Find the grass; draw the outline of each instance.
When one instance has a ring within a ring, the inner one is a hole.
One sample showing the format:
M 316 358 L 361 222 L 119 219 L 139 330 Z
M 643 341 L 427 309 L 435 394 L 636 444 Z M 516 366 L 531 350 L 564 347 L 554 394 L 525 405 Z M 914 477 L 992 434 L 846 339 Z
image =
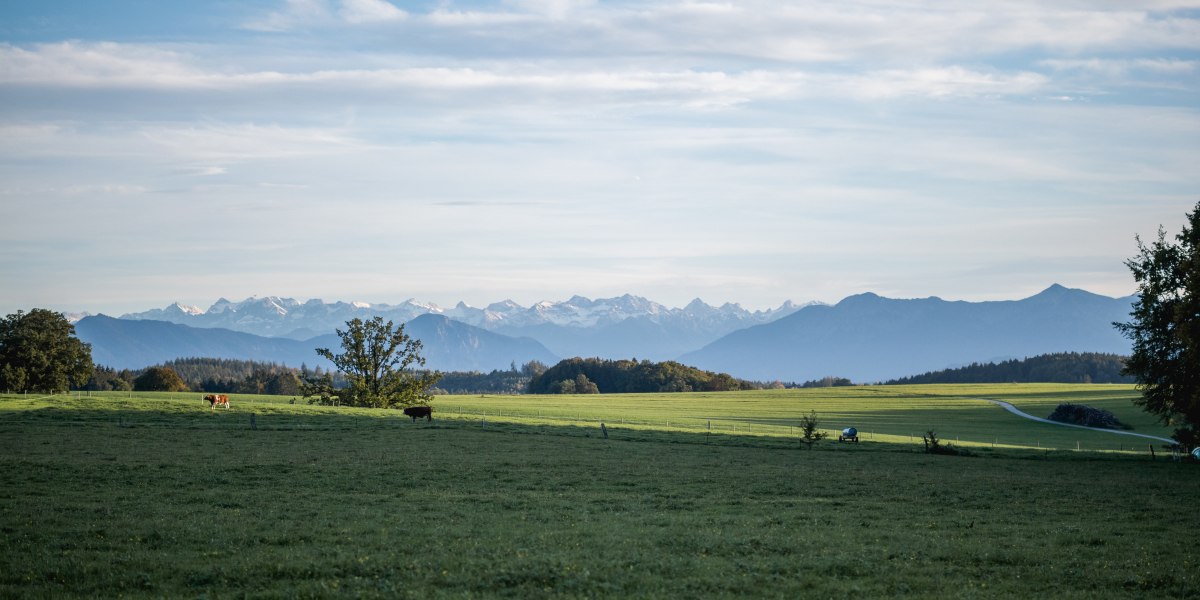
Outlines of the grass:
M 963 388 L 926 386 L 709 395 L 544 398 L 439 397 L 435 422 L 413 423 L 395 412 L 292 405 L 285 399 L 235 396 L 232 410 L 211 412 L 198 396 L 0 398 L 0 597 L 322 596 L 453 597 L 783 597 L 849 595 L 1084 598 L 1105 597 L 1185 598 L 1200 595 L 1200 551 L 1195 546 L 1200 466 L 1117 452 L 1038 451 L 1030 446 L 992 448 L 981 438 L 989 423 L 999 423 L 1014 440 L 1043 427 L 965 397 L 1000 397 L 1034 413 L 1064 397 L 1106 408 L 1128 400 L 1131 390 L 1115 386 L 998 386 Z M 789 422 L 813 409 L 831 425 L 847 420 L 879 438 L 856 446 L 827 441 L 806 452 L 785 432 Z M 920 423 L 977 445 L 973 457 L 925 456 L 901 432 Z M 698 420 L 733 427 L 710 435 Z M 607 441 L 595 423 L 611 424 Z

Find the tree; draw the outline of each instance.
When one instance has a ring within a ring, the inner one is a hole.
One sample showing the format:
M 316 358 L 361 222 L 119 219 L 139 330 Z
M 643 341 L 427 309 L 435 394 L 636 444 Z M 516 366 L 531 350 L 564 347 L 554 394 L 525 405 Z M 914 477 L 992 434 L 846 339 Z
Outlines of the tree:
M 585 374 L 581 373 L 576 378 L 574 382 L 574 393 L 579 394 L 599 394 L 598 386 L 593 382 L 589 380 Z
M 348 382 L 344 388 L 334 388 L 332 375 L 314 376 L 307 378 L 301 390 L 303 396 L 315 403 L 384 408 L 401 408 L 418 404 L 428 404 L 432 397 L 429 389 L 442 377 L 439 372 L 414 372 L 411 367 L 425 365 L 425 360 L 419 354 L 423 344 L 404 333 L 404 324 L 394 325 L 392 321 L 384 322 L 382 317 L 375 317 L 368 321 L 356 318 L 347 322 L 347 330 L 337 330 L 343 353 L 337 354 L 326 348 L 316 348 L 317 354 L 331 361 Z
M 134 391 L 153 391 L 176 392 L 188 391 L 188 387 L 176 371 L 168 367 L 150 367 L 135 379 L 133 386 Z
M 73 386 L 83 386 L 88 382 L 94 370 L 90 346 L 74 336 L 74 327 L 61 313 L 35 308 L 27 314 L 20 310 L 0 320 L 0 389 L 18 391 L 56 392 L 69 390 Z
M 1126 363 L 1124 373 L 1135 377 L 1142 395 L 1135 402 L 1167 424 L 1176 427 L 1174 439 L 1192 448 L 1200 441 L 1200 201 L 1173 243 L 1169 242 L 1161 225 L 1156 242 L 1148 246 L 1137 237 L 1139 254 L 1125 261 L 1139 287 L 1129 322 L 1113 324 L 1133 343 L 1132 354 Z
M 827 437 L 827 433 L 819 430 L 819 423 L 815 411 L 811 411 L 809 416 L 802 417 L 800 421 L 801 433 L 801 443 L 805 444 L 807 448 L 811 450 L 813 444 Z

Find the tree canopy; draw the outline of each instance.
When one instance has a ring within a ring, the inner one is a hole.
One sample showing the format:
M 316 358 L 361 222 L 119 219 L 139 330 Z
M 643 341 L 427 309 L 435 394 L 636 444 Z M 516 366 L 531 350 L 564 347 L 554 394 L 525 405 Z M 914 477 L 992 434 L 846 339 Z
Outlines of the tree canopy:
M 611 360 L 596 358 L 570 358 L 562 361 L 531 379 L 529 393 L 540 394 L 634 393 L 706 391 L 724 391 L 754 388 L 754 384 L 736 379 L 727 374 L 708 372 L 673 361 L 657 363 L 646 360 Z
M 1148 246 L 1137 237 L 1139 254 L 1125 261 L 1139 287 L 1129 322 L 1114 324 L 1133 344 L 1133 353 L 1126 363 L 1125 372 L 1135 377 L 1142 394 L 1136 402 L 1149 412 L 1158 415 L 1163 422 L 1176 427 L 1175 439 L 1188 446 L 1196 446 L 1200 439 L 1200 203 L 1199 201 L 1173 244 L 1160 226 L 1156 241 Z
M 348 321 L 346 330 L 337 329 L 342 352 L 336 353 L 326 348 L 316 348 L 317 354 L 329 360 L 345 378 L 345 387 L 335 387 L 331 375 L 308 377 L 302 387 L 303 396 L 316 403 L 383 408 L 400 408 L 417 404 L 428 404 L 432 397 L 429 390 L 442 376 L 437 372 L 415 372 L 414 368 L 425 364 L 424 358 L 420 356 L 421 342 L 404 333 L 404 324 L 394 325 L 392 321 L 384 322 L 382 316 L 366 321 L 356 318 Z
M 188 387 L 177 373 L 169 367 L 150 367 L 134 380 L 132 388 L 136 391 L 156 391 L 177 392 L 188 391 Z
M 14 391 L 60 392 L 84 384 L 89 380 L 94 369 L 90 347 L 74 336 L 74 327 L 61 313 L 36 308 L 27 313 L 19 310 L 0 321 L 0 389 Z

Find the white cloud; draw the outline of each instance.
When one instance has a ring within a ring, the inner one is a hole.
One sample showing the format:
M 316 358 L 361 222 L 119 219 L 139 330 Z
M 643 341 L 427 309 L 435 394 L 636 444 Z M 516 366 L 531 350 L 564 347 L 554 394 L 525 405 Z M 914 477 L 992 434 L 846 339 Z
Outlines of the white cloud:
M 277 10 L 270 12 L 261 18 L 253 20 L 244 24 L 244 28 L 258 31 L 279 32 L 289 31 L 298 27 L 303 27 L 328 22 L 333 17 L 326 0 L 285 0 L 284 6 Z
M 1048 85 L 1048 78 L 1040 74 L 1031 72 L 1003 73 L 991 73 L 972 70 L 957 66 L 903 70 L 889 70 L 848 77 L 830 76 L 830 85 L 842 89 L 848 96 L 871 99 L 905 96 L 920 96 L 934 98 L 1028 95 Z
M 506 50 L 521 49 L 531 53 L 565 50 L 597 56 L 629 56 L 634 55 L 735 57 L 805 63 L 860 61 L 887 64 L 958 61 L 973 57 L 1033 50 L 1075 54 L 1100 51 L 1124 51 L 1163 48 L 1200 50 L 1200 21 L 1187 11 L 1195 4 L 1124 3 L 1098 8 L 1092 3 L 964 2 L 934 7 L 909 1 L 780 3 L 773 0 L 748 0 L 736 3 L 674 2 L 635 4 L 597 4 L 548 0 L 533 2 L 509 2 L 510 8 L 480 8 L 464 13 L 442 8 L 427 15 L 429 25 L 467 29 L 478 40 L 504 40 Z
M 1057 71 L 1086 71 L 1111 76 L 1121 76 L 1131 72 L 1144 72 L 1173 75 L 1183 75 L 1195 72 L 1200 62 L 1193 60 L 1186 60 L 1171 58 L 1110 59 L 1096 58 L 1086 59 L 1044 59 L 1038 63 Z
M 404 19 L 408 16 L 406 12 L 398 8 L 385 0 L 342 0 L 339 15 L 346 21 L 353 24 L 398 21 Z
M 597 4 L 595 0 L 508 0 L 508 4 L 513 6 L 522 11 L 540 15 L 556 20 L 564 19 L 582 9 L 593 7 Z
M 586 95 L 591 103 L 638 102 L 699 108 L 732 106 L 758 100 L 785 98 L 846 98 L 869 100 L 913 96 L 940 98 L 983 96 L 1027 95 L 1049 84 L 1045 76 L 1030 72 L 986 72 L 953 65 L 912 69 L 893 69 L 860 73 L 807 72 L 793 69 L 722 71 L 621 69 L 583 70 L 569 64 L 481 68 L 419 67 L 395 69 L 351 69 L 302 72 L 225 72 L 204 68 L 191 57 L 153 47 L 107 43 L 89 44 L 68 42 L 25 48 L 0 45 L 0 85 L 177 90 L 225 90 L 256 94 L 274 88 L 346 95 L 402 91 L 459 93 L 472 90 L 505 95 L 504 102 L 545 101 L 558 97 L 574 103 Z M 479 99 L 490 104 L 497 98 Z

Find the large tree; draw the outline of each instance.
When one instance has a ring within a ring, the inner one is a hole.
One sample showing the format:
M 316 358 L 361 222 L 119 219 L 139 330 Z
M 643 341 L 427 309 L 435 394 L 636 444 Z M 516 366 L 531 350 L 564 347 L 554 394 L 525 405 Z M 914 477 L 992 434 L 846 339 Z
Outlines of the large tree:
M 1198 203 L 1173 244 L 1160 226 L 1156 242 L 1147 245 L 1137 238 L 1139 254 L 1126 261 L 1139 287 L 1130 322 L 1115 324 L 1121 332 L 1133 342 L 1132 355 L 1127 362 L 1124 372 L 1136 378 L 1142 395 L 1136 402 L 1146 410 L 1159 416 L 1163 422 L 1176 427 L 1175 439 L 1187 446 L 1196 446 L 1200 437 L 1200 306 L 1200 203 Z
M 68 391 L 71 386 L 81 386 L 87 383 L 94 370 L 90 347 L 74 336 L 74 327 L 61 313 L 36 308 L 27 313 L 20 311 L 9 315 L 0 322 L 0 390 L 50 392 Z
M 331 375 L 307 378 L 301 390 L 305 397 L 319 403 L 384 408 L 399 408 L 419 404 L 428 404 L 432 397 L 429 390 L 442 376 L 437 372 L 415 372 L 413 368 L 425 365 L 425 359 L 419 355 L 423 344 L 405 333 L 403 324 L 395 325 L 390 321 L 384 322 L 382 316 L 366 321 L 357 318 L 347 322 L 347 330 L 337 329 L 343 351 L 337 354 L 326 348 L 316 348 L 317 354 L 331 361 L 348 383 L 345 387 L 335 387 Z
M 181 392 L 188 391 L 188 387 L 175 370 L 169 367 L 158 366 L 148 368 L 133 381 L 133 390 L 138 391 Z

